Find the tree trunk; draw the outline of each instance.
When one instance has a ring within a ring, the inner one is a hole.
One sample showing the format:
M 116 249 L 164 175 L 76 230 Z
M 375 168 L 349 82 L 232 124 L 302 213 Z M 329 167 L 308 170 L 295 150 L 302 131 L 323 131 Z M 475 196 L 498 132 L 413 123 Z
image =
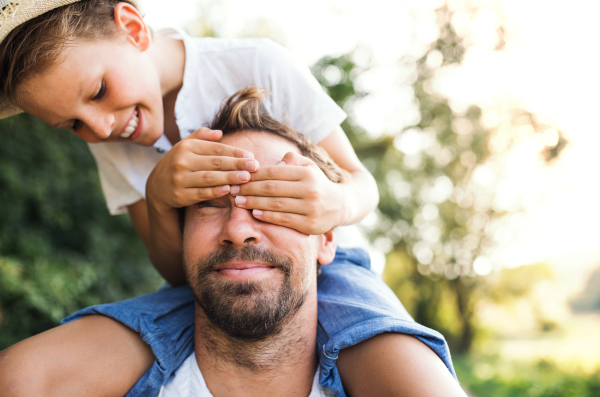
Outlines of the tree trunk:
M 469 352 L 472 346 L 474 334 L 472 302 L 473 294 L 473 288 L 467 285 L 459 279 L 455 279 L 451 284 L 456 294 L 458 314 L 461 325 L 461 333 L 458 340 L 455 353 L 460 354 L 465 354 Z

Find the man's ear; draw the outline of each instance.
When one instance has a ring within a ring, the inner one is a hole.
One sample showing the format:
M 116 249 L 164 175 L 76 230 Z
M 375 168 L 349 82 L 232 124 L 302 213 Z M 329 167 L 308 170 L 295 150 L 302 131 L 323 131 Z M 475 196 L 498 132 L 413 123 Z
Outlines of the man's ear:
M 126 3 L 119 3 L 115 6 L 114 15 L 114 21 L 118 29 L 126 33 L 128 41 L 136 46 L 142 51 L 146 51 L 150 44 L 150 31 L 136 8 Z
M 318 254 L 317 259 L 321 265 L 326 265 L 330 263 L 334 260 L 335 256 L 336 248 L 336 244 L 333 229 L 319 236 L 319 241 Z

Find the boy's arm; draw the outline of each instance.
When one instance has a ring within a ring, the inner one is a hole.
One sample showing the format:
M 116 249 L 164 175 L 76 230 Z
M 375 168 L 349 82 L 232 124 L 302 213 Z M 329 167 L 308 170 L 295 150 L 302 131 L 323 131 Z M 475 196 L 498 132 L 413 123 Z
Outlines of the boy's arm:
M 98 396 L 124 396 L 152 365 L 155 359 L 149 346 L 142 340 L 138 334 L 120 323 L 107 317 L 95 315 L 85 317 L 52 329 L 27 339 L 0 352 L 0 397 L 39 397 Z
M 443 397 L 467 397 L 464 392 L 445 366 L 441 359 L 427 346 L 413 336 L 394 333 L 382 333 L 363 342 L 340 351 L 337 365 L 345 391 L 349 396 L 356 397 L 378 396 L 383 397 L 410 397 L 414 396 Z
M 351 178 L 341 185 L 348 191 L 344 196 L 346 199 L 346 212 L 344 225 L 352 224 L 360 222 L 365 216 L 377 207 L 379 200 L 379 194 L 377 185 L 374 178 L 371 174 L 364 166 L 358 158 L 345 133 L 340 125 L 318 144 L 325 149 L 333 161 L 342 168 L 350 173 Z
M 165 208 L 163 213 L 159 212 L 154 208 L 149 209 L 153 212 L 154 224 L 154 231 L 151 238 L 151 233 L 149 215 L 149 210 L 146 200 L 141 200 L 127 207 L 132 222 L 138 234 L 144 243 L 149 254 L 151 261 L 163 278 L 168 281 L 171 286 L 176 286 L 185 284 L 185 277 L 181 260 L 181 252 L 182 238 L 177 209 L 171 208 Z M 159 240 L 160 251 L 157 251 L 156 243 L 151 243 L 151 240 Z

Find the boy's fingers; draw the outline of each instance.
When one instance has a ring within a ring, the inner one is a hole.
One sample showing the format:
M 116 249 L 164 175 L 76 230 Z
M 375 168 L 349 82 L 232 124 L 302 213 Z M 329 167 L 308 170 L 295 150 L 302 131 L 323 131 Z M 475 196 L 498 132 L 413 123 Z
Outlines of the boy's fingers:
M 194 156 L 187 159 L 181 164 L 182 168 L 188 169 L 192 171 L 220 171 L 243 170 L 254 172 L 259 171 L 260 165 L 257 160 L 251 159 L 244 159 L 222 156 Z
M 315 164 L 310 159 L 299 154 L 294 152 L 287 152 L 284 156 L 282 160 L 282 162 L 286 165 L 305 166 Z M 284 165 L 280 163 L 279 163 L 278 165 Z
M 242 185 L 238 188 L 232 191 L 232 195 L 253 196 L 275 197 L 304 198 L 306 188 L 297 182 L 293 181 L 268 180 L 262 181 L 254 181 L 253 175 L 250 182 Z
M 232 184 L 237 185 L 248 182 L 250 178 L 250 173 L 247 171 L 230 171 L 226 172 L 222 171 L 196 171 L 198 172 L 187 173 L 182 182 L 182 186 L 186 186 L 188 188 L 198 188 L 213 187 Z
M 206 127 L 202 127 L 191 134 L 184 139 L 198 139 L 211 141 L 215 141 L 219 140 L 222 136 L 222 131 L 218 130 L 212 130 Z
M 194 188 L 186 189 L 186 196 L 188 197 L 188 201 L 190 205 L 198 202 L 210 200 L 222 197 L 229 193 L 230 189 L 230 185 L 222 185 L 224 186 L 219 186 L 207 188 Z
M 298 181 L 302 179 L 307 175 L 307 171 L 306 167 L 294 166 L 269 166 L 267 167 L 263 167 L 257 172 L 252 174 L 252 181 L 276 180 L 291 181 Z
M 252 215 L 257 219 L 266 222 L 294 229 L 304 233 L 308 233 L 300 228 L 298 227 L 306 220 L 306 216 L 290 213 L 275 212 L 269 211 L 257 210 L 253 210 Z
M 268 197 L 246 196 L 236 196 L 235 203 L 239 208 L 250 209 L 257 209 L 265 211 L 285 211 L 285 213 L 290 213 L 306 215 L 307 207 L 303 201 L 295 198 L 279 197 Z
M 254 154 L 248 151 L 220 143 L 197 139 L 188 139 L 177 144 L 195 154 L 205 156 L 223 156 L 232 157 L 254 159 Z

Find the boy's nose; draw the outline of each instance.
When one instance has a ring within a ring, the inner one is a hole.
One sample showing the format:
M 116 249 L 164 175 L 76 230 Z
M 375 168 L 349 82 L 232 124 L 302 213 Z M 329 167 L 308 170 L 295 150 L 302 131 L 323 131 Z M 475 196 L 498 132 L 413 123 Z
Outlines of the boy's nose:
M 86 123 L 92 131 L 94 135 L 100 139 L 106 139 L 111 136 L 113 130 L 115 126 L 115 116 L 109 113 L 107 114 L 93 114 L 89 116 L 89 119 Z

